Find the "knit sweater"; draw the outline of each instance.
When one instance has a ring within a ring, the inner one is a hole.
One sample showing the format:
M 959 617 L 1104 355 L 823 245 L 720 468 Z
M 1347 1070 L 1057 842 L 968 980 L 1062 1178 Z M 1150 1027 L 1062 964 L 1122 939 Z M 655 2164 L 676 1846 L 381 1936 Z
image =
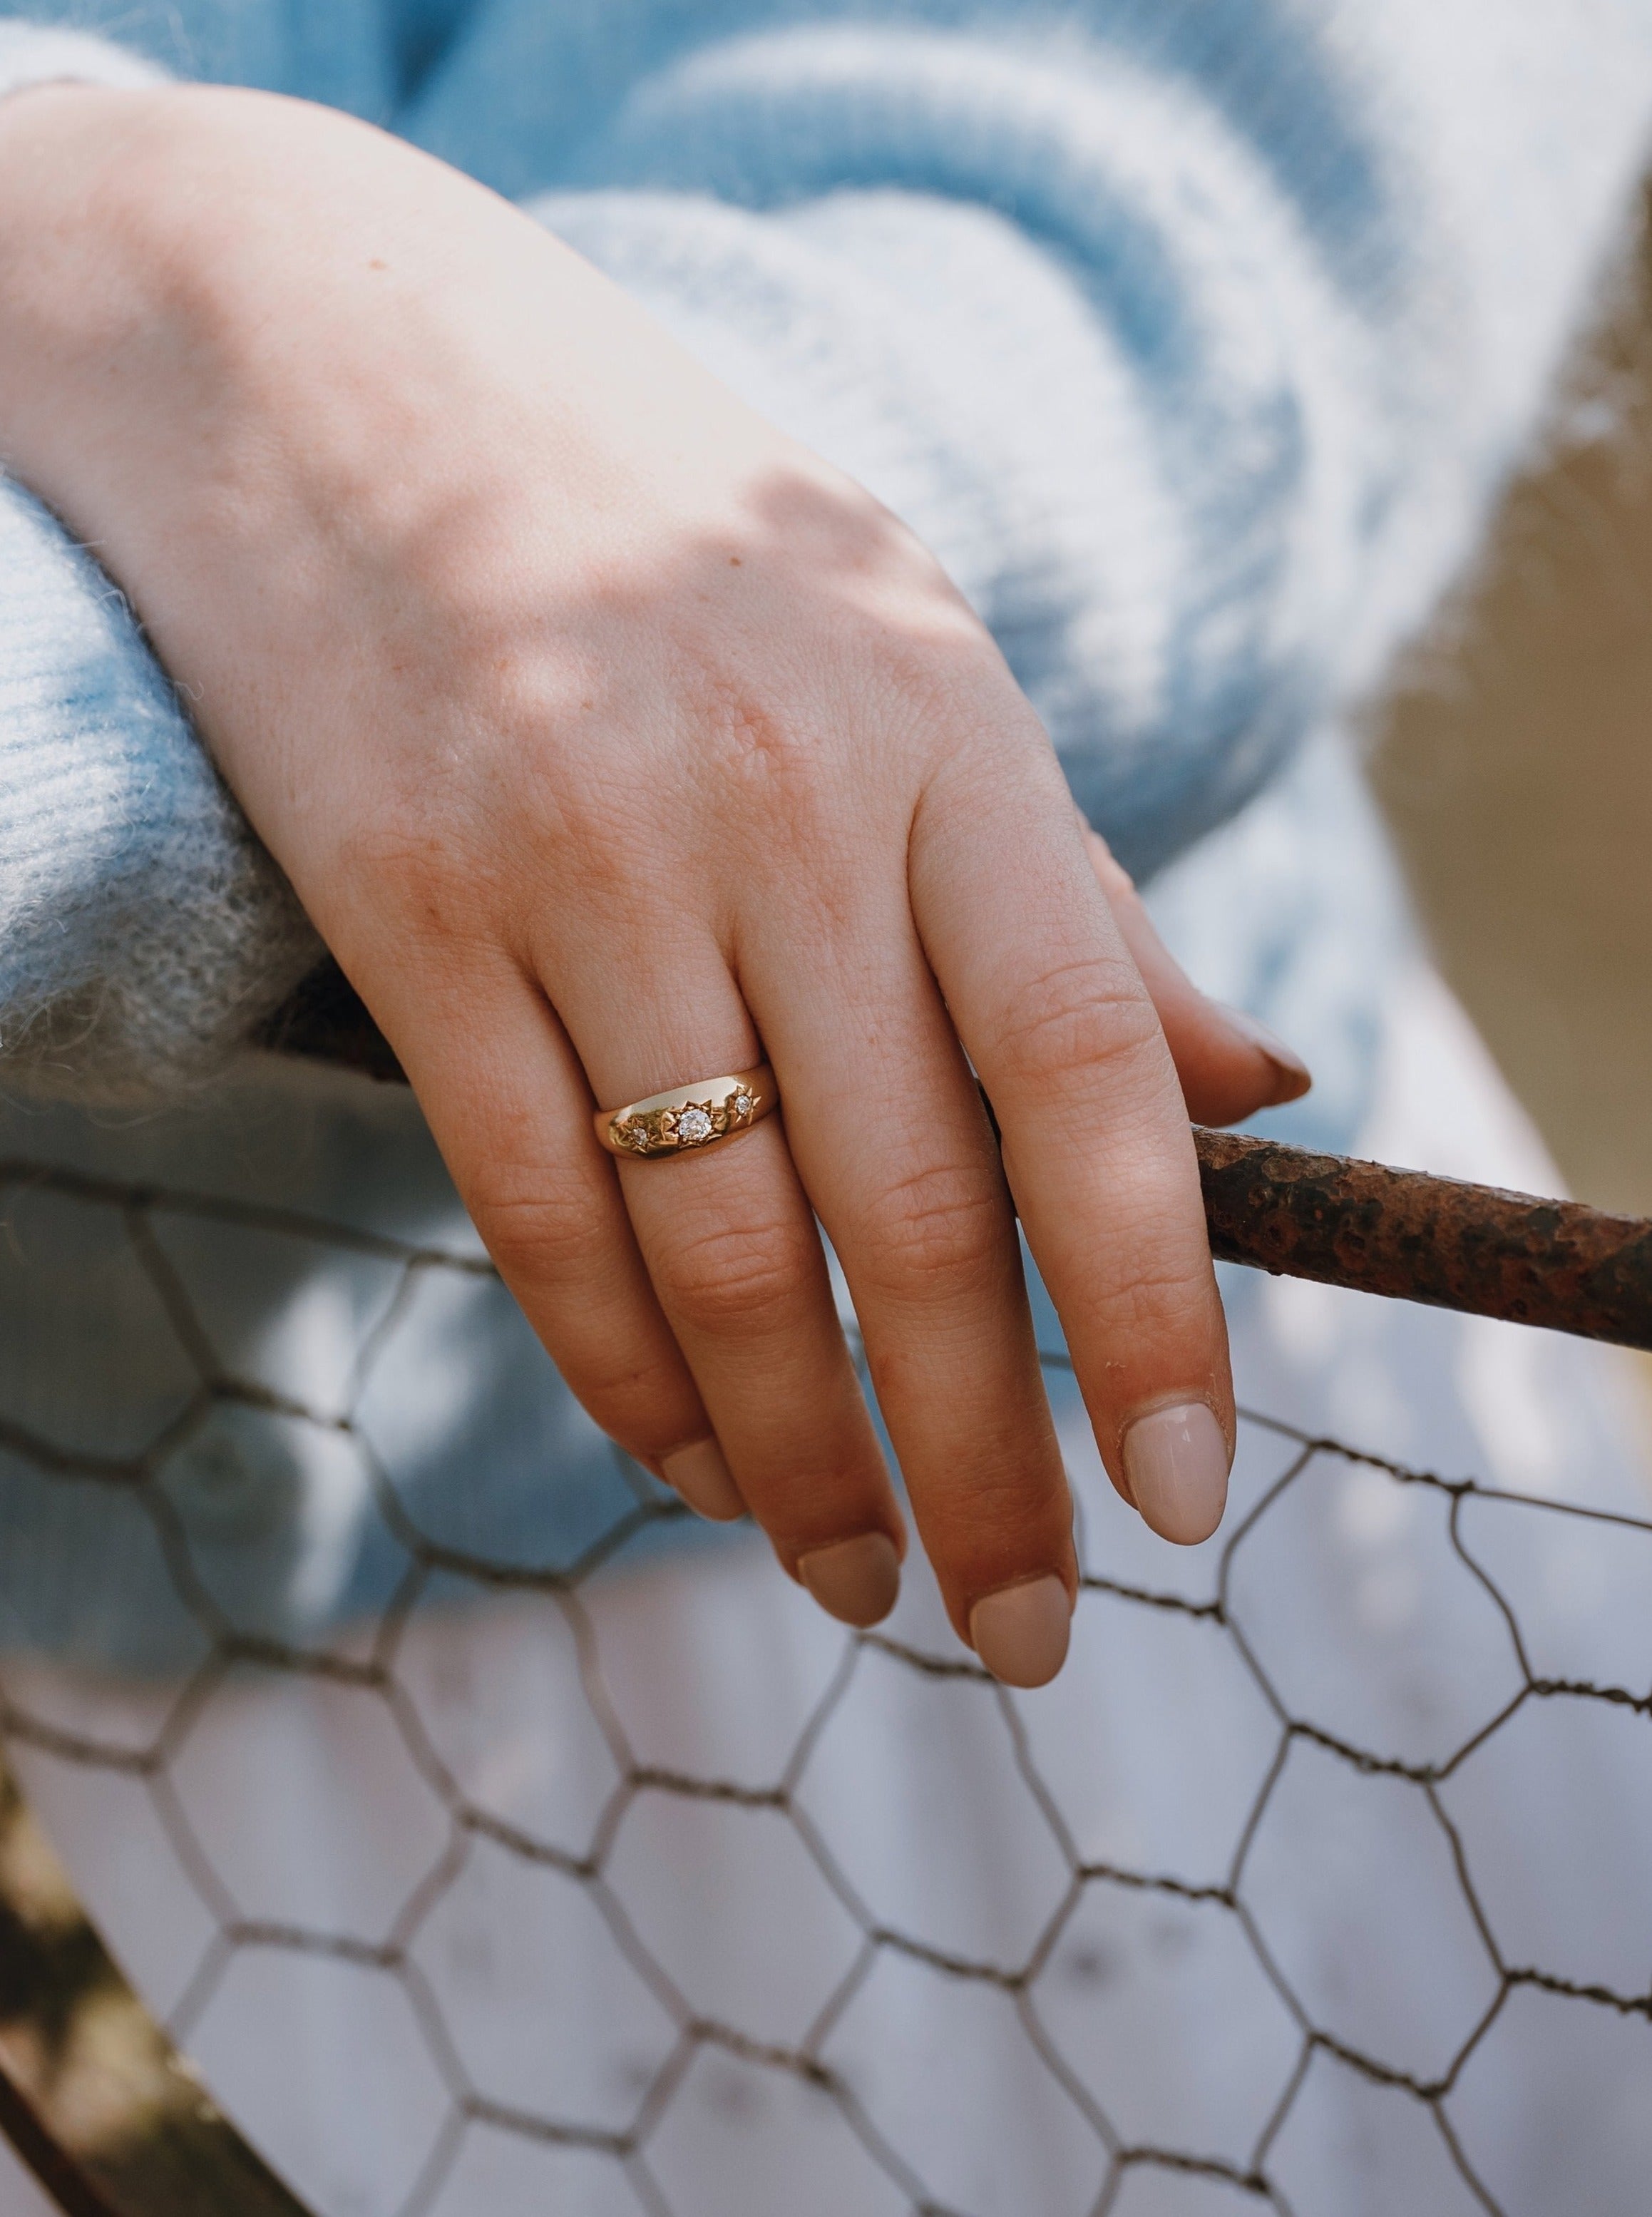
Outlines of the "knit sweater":
M 0 88 L 62 75 L 127 83 L 160 68 L 305 93 L 375 118 L 514 195 L 617 278 L 755 404 L 859 476 L 928 540 L 990 627 L 1053 736 L 1078 800 L 1135 870 L 1150 874 L 1254 794 L 1306 733 L 1369 686 L 1470 553 L 1499 482 L 1521 452 L 1619 227 L 1652 115 L 1652 0 L 66 0 L 36 15 L 117 32 L 120 46 L 39 26 L 0 26 Z M 319 955 L 318 942 L 213 768 L 113 582 L 19 485 L 0 485 L 0 1068 L 81 1097 L 176 1090 L 219 1067 Z
M 160 68 L 308 92 L 391 125 L 533 207 L 762 410 L 857 475 L 928 540 L 989 623 L 1051 732 L 1078 800 L 1139 874 L 1201 981 L 1273 1022 L 1310 1054 L 1317 1085 L 1287 1116 L 1313 1142 L 1349 1145 L 1365 1108 L 1397 912 L 1380 841 L 1335 727 L 1470 559 L 1501 482 L 1527 446 L 1621 232 L 1652 112 L 1652 0 L 881 0 L 857 13 L 829 0 L 68 0 L 58 10 L 124 43 L 0 23 L 0 89 L 63 74 L 127 83 Z M 57 1190 L 7 1191 L 0 1292 L 0 1645 L 26 1640 L 131 1662 L 186 1662 L 201 1638 L 178 1580 L 258 1636 L 299 1637 L 399 1591 L 409 1559 L 380 1513 L 388 1500 L 457 1560 L 569 1564 L 625 1522 L 633 1484 L 490 1278 L 414 1105 L 401 1093 L 237 1052 L 321 951 L 291 892 L 219 780 L 113 581 L 21 486 L 0 482 L 0 1158 L 65 1165 Z M 134 1187 L 206 1194 L 204 1207 L 121 1211 Z M 687 1528 L 656 1524 L 626 1542 L 626 1560 Z M 97 1102 L 148 1096 L 143 1120 L 110 1119 Z M 313 1219 L 352 1227 L 354 1244 L 312 1238 Z

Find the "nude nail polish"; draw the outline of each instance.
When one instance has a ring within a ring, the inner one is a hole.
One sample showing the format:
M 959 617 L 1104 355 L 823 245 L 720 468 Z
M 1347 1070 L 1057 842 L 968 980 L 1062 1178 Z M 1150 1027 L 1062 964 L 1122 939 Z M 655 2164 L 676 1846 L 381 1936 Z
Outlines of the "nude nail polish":
M 1276 1089 L 1266 1106 L 1278 1106 L 1304 1096 L 1311 1088 L 1313 1077 L 1299 1054 L 1252 1015 L 1224 1003 L 1216 1003 L 1225 1022 L 1265 1057 L 1275 1071 Z
M 798 1559 L 798 1574 L 809 1593 L 823 1609 L 839 1621 L 860 1628 L 881 1621 L 893 1608 L 899 1591 L 900 1565 L 897 1549 L 886 1534 L 871 1532 L 812 1550 Z
M 683 1447 L 662 1459 L 661 1467 L 667 1481 L 698 1514 L 712 1522 L 731 1522 L 746 1514 L 746 1506 L 716 1440 L 707 1439 Z
M 1045 1684 L 1057 1674 L 1065 1658 L 1069 1641 L 1072 1606 L 1066 1584 L 1052 1573 L 1005 1588 L 978 1600 L 970 1615 L 971 1637 L 980 1660 L 1002 1683 L 1028 1689 Z
M 1201 1401 L 1156 1409 L 1136 1420 L 1124 1434 L 1121 1456 L 1135 1505 L 1150 1528 L 1162 1537 L 1180 1544 L 1194 1544 L 1209 1537 L 1219 1523 L 1224 1506 L 1231 1457 L 1226 1438 L 1213 1411 Z

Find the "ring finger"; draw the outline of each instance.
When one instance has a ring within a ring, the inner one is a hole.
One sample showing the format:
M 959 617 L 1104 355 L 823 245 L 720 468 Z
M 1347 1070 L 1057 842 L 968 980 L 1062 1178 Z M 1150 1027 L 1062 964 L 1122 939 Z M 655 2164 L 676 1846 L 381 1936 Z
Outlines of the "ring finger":
M 813 1210 L 794 1167 L 778 1117 L 737 1138 L 670 1158 L 618 1161 L 624 1201 L 657 1298 L 692 1372 L 733 1481 L 770 1538 L 780 1560 L 832 1614 L 857 1625 L 877 1621 L 894 1604 L 905 1539 L 899 1510 L 840 1325 Z M 598 1099 L 609 1109 L 667 1089 L 748 1069 L 763 1059 L 753 1023 L 721 954 L 708 938 L 689 954 L 676 939 L 670 977 L 627 966 L 632 988 L 624 1008 L 614 1008 L 608 971 L 603 994 L 558 981 L 558 1000 Z

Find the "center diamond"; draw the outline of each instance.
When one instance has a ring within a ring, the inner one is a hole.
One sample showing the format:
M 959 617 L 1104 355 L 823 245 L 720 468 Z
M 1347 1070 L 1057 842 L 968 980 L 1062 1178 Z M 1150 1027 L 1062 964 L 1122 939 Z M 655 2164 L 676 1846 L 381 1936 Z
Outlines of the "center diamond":
M 678 1111 L 675 1121 L 675 1137 L 680 1144 L 699 1144 L 712 1136 L 714 1129 L 712 1117 L 705 1108 L 695 1104 Z

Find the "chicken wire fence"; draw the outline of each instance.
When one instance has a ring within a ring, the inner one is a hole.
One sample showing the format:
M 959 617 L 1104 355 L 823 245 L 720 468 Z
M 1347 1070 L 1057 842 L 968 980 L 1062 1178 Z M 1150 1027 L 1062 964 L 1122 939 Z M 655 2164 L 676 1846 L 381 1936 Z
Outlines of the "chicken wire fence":
M 835 2144 L 829 2207 L 983 2217 L 948 2157 L 983 2106 L 1019 2104 L 1062 2160 L 1082 2213 L 1310 2206 L 1288 2156 L 1299 2117 L 1333 2085 L 1362 2133 L 1405 2142 L 1434 2209 L 1513 2210 L 1479 2116 L 1533 2005 L 1564 2012 L 1564 2045 L 1588 2061 L 1597 2024 L 1629 2057 L 1595 2078 L 1652 2093 L 1652 1922 L 1643 1889 L 1616 1902 L 1559 1848 L 1526 1871 L 1519 1850 L 1598 1777 L 1643 1771 L 1652 1695 L 1644 1614 L 1600 1603 L 1603 1578 L 1652 1562 L 1652 1522 L 1402 1466 L 1248 1413 L 1225 1535 L 1196 1556 L 1121 1553 L 1097 1538 L 1108 1496 L 1078 1484 L 1083 1584 L 1074 1633 L 1079 1693 L 1018 1696 L 996 1687 L 929 1614 L 858 1635 L 809 1617 L 810 1664 L 793 1707 L 722 1771 L 646 1720 L 626 1678 L 625 1564 L 681 1507 L 621 1457 L 613 1515 L 565 1561 L 497 1559 L 426 1528 L 361 1414 L 411 1311 L 434 1286 L 490 1279 L 481 1258 L 237 1202 L 11 1163 L 4 1189 L 114 1226 L 193 1380 L 151 1437 L 115 1456 L 0 1421 L 7 1469 L 119 1498 L 143 1517 L 199 1648 L 186 1672 L 119 1678 L 22 1652 L 5 1663 L 0 1726 L 15 1764 L 47 1815 L 97 1809 L 92 1827 L 152 1837 L 153 1899 L 90 1899 L 147 1998 L 233 2110 L 247 2103 L 268 1964 L 314 1966 L 323 2017 L 354 1986 L 379 1997 L 326 2071 L 379 2070 L 391 2049 L 404 2084 L 382 2206 L 408 2217 L 507 2207 L 668 2212 L 811 2206 L 795 2148 Z M 245 1416 L 317 1429 L 360 1459 L 399 1565 L 385 1606 L 300 1641 L 271 1637 L 227 1600 L 180 1467 Z M 318 1410 L 225 1364 L 208 1300 L 179 1257 L 203 1224 L 347 1251 L 383 1270 L 388 1294 L 353 1352 L 347 1392 Z M 248 1716 L 287 1699 L 354 1719 L 330 1744 L 334 1831 L 380 1813 L 365 1850 L 378 1893 L 312 1887 L 294 1911 L 246 1835 L 286 1811 L 309 1831 L 293 1740 L 248 1734 Z M 1277 1597 L 1323 1548 L 1328 1501 L 1346 1532 L 1409 1531 L 1444 1647 L 1365 1578 L 1365 1615 L 1400 1627 L 1378 1699 L 1347 1588 L 1332 1581 L 1287 1640 Z M 1402 1986 L 1427 1987 L 1449 1956 L 1448 2003 L 1407 2025 L 1368 2010 L 1346 1953 L 1328 1962 L 1303 1902 L 1317 1887 Z M 948 1755 L 968 1744 L 1007 1902 L 973 1921 L 948 1893 L 949 1838 L 983 1820 L 946 1813 Z M 1094 1773 L 1129 1776 L 1131 1710 L 1144 1731 L 1195 1737 L 1162 1823 L 1094 1818 Z M 915 1871 L 892 1879 L 867 1840 L 916 1769 L 933 1819 Z M 793 2118 L 793 2192 L 741 2202 L 739 2144 L 773 2129 L 776 2102 Z M 689 1865 L 736 1891 L 733 1950 L 659 1899 Z M 325 2217 L 353 2217 L 301 2145 L 253 2117 L 256 2136 Z M 484 1683 L 508 1646 L 535 1655 L 531 1694 L 505 1733 Z M 1215 2034 L 1205 2091 L 1162 2068 L 1167 2022 Z M 539 1729 L 578 1753 L 525 1800 L 509 1775 Z M 722 1544 L 640 1579 L 747 1578 L 756 1553 Z M 1591 1898 L 1557 1924 L 1532 1903 L 1556 1874 Z M 917 1720 L 892 1770 L 869 1743 L 894 1711 Z M 712 2154 L 667 2161 L 687 2104 Z M 58 2025 L 71 2068 L 77 1968 L 68 1961 Z M 761 1833 L 785 1883 L 757 1875 L 741 1835 Z M 1055 2209 L 1023 2180 L 991 2207 Z M 891 2105 L 885 2082 L 905 2069 L 924 2084 Z M 1580 1605 L 1548 1607 L 1558 1561 Z M 1073 1396 L 1061 1355 L 1048 1353 L 1052 1397 Z M 247 1815 L 250 1738 L 266 1772 Z M 713 1698 L 688 1667 L 684 1705 Z M 265 2079 L 290 2065 L 264 2041 Z M 591 2064 L 610 2027 L 617 2063 Z

